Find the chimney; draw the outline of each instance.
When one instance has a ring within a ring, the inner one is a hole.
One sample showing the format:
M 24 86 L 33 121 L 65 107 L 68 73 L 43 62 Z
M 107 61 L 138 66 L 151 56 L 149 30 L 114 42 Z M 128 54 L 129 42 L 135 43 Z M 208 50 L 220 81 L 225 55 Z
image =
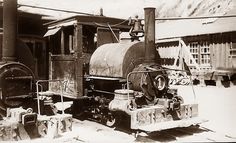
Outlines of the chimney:
M 3 33 L 2 57 L 2 61 L 6 62 L 9 61 L 14 61 L 16 58 L 16 47 L 17 29 L 17 0 L 3 0 Z
M 103 13 L 103 8 L 100 8 L 100 16 L 104 16 Z
M 149 7 L 148 8 L 144 8 L 145 16 L 145 62 L 148 63 L 154 62 L 156 58 L 155 40 L 155 8 Z

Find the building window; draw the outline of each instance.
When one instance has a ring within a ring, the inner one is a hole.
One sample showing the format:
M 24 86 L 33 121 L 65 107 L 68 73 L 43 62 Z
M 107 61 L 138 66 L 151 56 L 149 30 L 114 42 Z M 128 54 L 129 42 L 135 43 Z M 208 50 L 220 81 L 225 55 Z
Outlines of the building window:
M 190 52 L 191 52 L 194 59 L 195 59 L 196 63 L 198 63 L 199 56 L 198 58 L 199 53 L 198 48 L 199 50 L 198 42 L 192 42 L 194 43 L 190 43 Z M 193 62 L 194 61 L 190 60 L 190 64 L 193 64 Z
M 208 42 L 206 41 L 202 42 L 193 42 L 189 44 L 190 50 L 191 53 L 197 64 L 198 63 L 200 65 L 209 66 L 210 64 L 210 47 Z M 190 64 L 193 64 L 193 62 L 194 61 L 190 60 Z
M 200 53 L 201 57 L 200 64 L 203 65 L 209 65 L 210 63 L 210 52 L 209 43 L 207 41 L 203 42 L 200 46 Z
M 236 58 L 236 43 L 231 42 L 230 51 L 230 57 L 232 58 Z

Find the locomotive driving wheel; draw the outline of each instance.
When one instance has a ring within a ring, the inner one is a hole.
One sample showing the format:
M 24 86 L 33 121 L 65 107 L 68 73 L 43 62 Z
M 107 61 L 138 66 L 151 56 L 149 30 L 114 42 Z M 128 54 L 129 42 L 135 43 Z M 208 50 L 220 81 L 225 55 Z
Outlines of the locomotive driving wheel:
M 106 119 L 106 123 L 105 124 L 110 127 L 113 127 L 114 126 L 116 122 L 116 118 L 114 117 L 115 116 L 110 113 L 108 113 L 108 115 Z
M 119 125 L 121 120 L 120 116 L 121 117 L 118 113 L 115 112 L 111 113 L 113 112 L 108 112 L 107 117 L 106 115 L 104 124 L 109 127 L 113 127 Z

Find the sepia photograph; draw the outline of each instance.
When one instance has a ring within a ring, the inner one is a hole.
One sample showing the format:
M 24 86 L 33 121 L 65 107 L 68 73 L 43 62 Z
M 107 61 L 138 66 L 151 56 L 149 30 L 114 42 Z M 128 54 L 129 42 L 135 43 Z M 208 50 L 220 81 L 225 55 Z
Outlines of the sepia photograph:
M 141 143 L 180 142 L 236 142 L 236 18 L 236 0 L 91 0 L 0 0 L 0 142 L 23 143 Z

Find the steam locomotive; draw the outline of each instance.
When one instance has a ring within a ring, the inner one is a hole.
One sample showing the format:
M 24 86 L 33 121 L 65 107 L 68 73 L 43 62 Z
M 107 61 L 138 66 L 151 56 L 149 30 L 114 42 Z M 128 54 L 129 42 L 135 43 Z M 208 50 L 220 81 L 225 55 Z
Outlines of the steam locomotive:
M 3 43 L 1 47 L 0 54 L 1 59 L 0 64 L 0 117 L 4 117 L 6 114 L 6 108 L 13 107 L 18 107 L 22 105 L 28 101 L 28 99 L 33 99 L 31 94 L 33 91 L 33 84 L 35 80 L 35 74 L 33 73 L 34 69 L 33 68 L 34 66 L 32 62 L 33 61 L 33 57 L 28 47 L 21 41 L 17 39 L 17 21 L 16 23 L 17 15 L 17 6 L 16 1 L 5 1 L 3 11 L 3 37 L 1 36 Z
M 137 19 L 133 19 L 128 22 L 117 19 L 105 17 L 92 17 L 80 16 L 60 21 L 48 23 L 49 31 L 44 35 L 49 36 L 52 44 L 50 57 L 49 72 L 50 77 L 49 90 L 55 94 L 60 94 L 62 88 L 55 82 L 51 80 L 56 80 L 67 81 L 66 87 L 63 91 L 63 96 L 73 101 L 72 109 L 73 115 L 86 115 L 87 118 L 91 118 L 101 122 L 109 126 L 113 126 L 124 121 L 129 123 L 131 129 L 149 131 L 154 131 L 177 127 L 189 126 L 193 124 L 201 123 L 202 121 L 198 119 L 198 104 L 194 103 L 185 103 L 182 97 L 178 95 L 177 90 L 169 87 L 167 69 L 160 66 L 157 61 L 158 57 L 158 53 L 155 46 L 155 8 L 145 8 L 145 34 L 142 28 L 142 23 Z M 119 32 L 129 32 L 132 38 L 128 40 L 119 41 Z M 139 36 L 145 35 L 144 42 L 139 41 Z M 56 35 L 54 30 L 60 31 Z M 57 40 L 61 43 L 55 44 Z
M 10 22 L 14 21 L 14 13 L 9 17 L 9 21 L 5 21 L 4 34 L 3 41 L 6 41 L 3 47 L 3 59 L 0 67 L 1 93 L 0 91 L 2 105 L 10 107 L 20 106 L 25 102 L 27 97 L 34 98 L 36 93 L 39 101 L 37 105 L 46 106 L 48 102 L 48 98 L 38 98 L 41 97 L 53 97 L 58 95 L 63 96 L 62 100 L 69 101 L 73 101 L 72 109 L 71 113 L 75 116 L 82 114 L 101 122 L 109 126 L 113 126 L 123 120 L 123 116 L 127 118 L 131 129 L 149 131 L 155 131 L 178 127 L 184 127 L 203 122 L 198 119 L 198 103 L 185 103 L 183 98 L 179 96 L 176 89 L 169 87 L 168 80 L 167 69 L 160 66 L 157 61 L 158 55 L 155 46 L 155 8 L 145 8 L 145 38 L 144 43 L 138 40 L 138 34 L 143 32 L 141 23 L 137 20 L 131 20 L 130 24 L 125 20 L 101 16 L 77 16 L 53 22 L 47 24 L 48 30 L 44 36 L 49 38 L 50 53 L 49 56 L 49 80 L 41 80 L 35 81 L 35 77 L 33 72 L 27 65 L 14 61 L 15 57 L 15 42 L 6 42 L 14 40 L 12 35 L 16 35 L 15 25 Z M 119 41 L 119 36 L 120 32 L 130 32 L 131 40 Z M 48 82 L 48 91 L 39 85 L 44 82 Z M 42 109 L 38 107 L 37 111 L 46 114 Z M 29 100 L 31 103 L 36 101 Z M 36 92 L 32 89 L 36 89 Z

